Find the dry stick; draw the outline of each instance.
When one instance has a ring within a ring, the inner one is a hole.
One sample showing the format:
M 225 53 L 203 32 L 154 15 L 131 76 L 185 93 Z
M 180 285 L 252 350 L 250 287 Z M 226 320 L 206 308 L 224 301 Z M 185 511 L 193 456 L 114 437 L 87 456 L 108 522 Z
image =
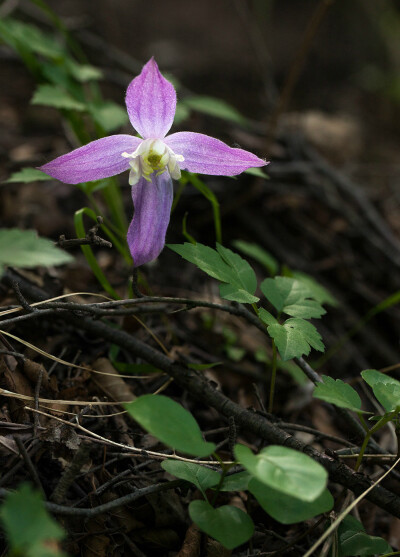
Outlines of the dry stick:
M 248 431 L 259 436 L 266 441 L 291 448 L 307 454 L 326 468 L 329 473 L 331 480 L 338 483 L 359 495 L 372 486 L 375 488 L 367 493 L 366 498 L 377 505 L 400 519 L 400 497 L 380 486 L 375 486 L 369 478 L 353 471 L 344 464 L 339 462 L 327 455 L 319 453 L 316 449 L 300 441 L 273 424 L 263 417 L 241 407 L 216 389 L 199 373 L 180 364 L 175 363 L 168 357 L 142 342 L 124 331 L 114 329 L 103 323 L 80 318 L 70 315 L 63 315 L 64 320 L 80 329 L 87 331 L 98 338 L 102 338 L 119 346 L 168 373 L 180 387 L 188 391 L 192 397 L 214 408 L 223 415 L 227 417 L 233 416 L 237 425 L 241 427 L 242 431 Z M 42 299 L 45 297 L 43 292 L 37 288 L 25 283 L 24 288 L 30 297 Z M 5 282 L 10 281 L 10 273 L 8 272 L 2 277 Z
M 168 482 L 154 485 L 149 487 L 138 489 L 134 492 L 120 498 L 93 508 L 80 508 L 64 506 L 49 502 L 45 502 L 45 505 L 48 510 L 56 514 L 67 516 L 80 516 L 90 518 L 115 509 L 121 506 L 127 505 L 140 498 L 156 493 L 184 486 L 188 483 L 180 479 Z M 12 492 L 3 488 L 0 488 L 0 497 L 6 497 Z
M 60 478 L 50 498 L 52 502 L 58 503 L 62 502 L 70 486 L 79 474 L 83 465 L 85 464 L 89 457 L 90 448 L 89 444 L 83 443 L 79 448 L 70 464 Z
M 31 459 L 25 447 L 23 442 L 19 436 L 15 434 L 14 439 L 17 445 L 21 455 L 29 471 L 34 482 L 44 496 L 45 494 L 44 490 L 36 469 L 33 464 Z

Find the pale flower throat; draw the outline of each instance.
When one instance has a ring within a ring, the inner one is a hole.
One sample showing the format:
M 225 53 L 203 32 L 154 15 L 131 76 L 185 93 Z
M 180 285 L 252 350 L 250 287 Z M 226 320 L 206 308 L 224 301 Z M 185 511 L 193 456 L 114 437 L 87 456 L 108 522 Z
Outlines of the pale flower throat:
M 155 171 L 157 176 L 162 174 L 167 168 L 172 179 L 179 179 L 181 176 L 181 172 L 177 163 L 184 161 L 183 155 L 178 155 L 160 139 L 147 139 L 142 141 L 138 148 L 132 153 L 122 152 L 123 157 L 133 159 L 129 162 L 131 169 L 129 179 L 129 185 L 136 185 L 142 176 L 151 183 L 150 175 Z

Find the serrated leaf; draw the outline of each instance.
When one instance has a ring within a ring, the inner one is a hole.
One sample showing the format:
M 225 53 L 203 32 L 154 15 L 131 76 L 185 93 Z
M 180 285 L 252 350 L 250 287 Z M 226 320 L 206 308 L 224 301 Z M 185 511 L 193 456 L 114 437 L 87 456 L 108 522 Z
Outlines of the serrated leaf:
M 328 376 L 322 375 L 323 383 L 317 383 L 313 393 L 313 396 L 342 408 L 346 408 L 355 412 L 362 412 L 361 407 L 361 400 L 356 390 L 348 384 L 339 379 L 336 380 Z
M 227 505 L 214 509 L 208 502 L 197 500 L 191 502 L 189 506 L 189 514 L 194 523 L 198 525 L 200 529 L 220 542 L 226 549 L 233 549 L 244 543 L 253 535 L 254 529 L 254 525 L 250 517 L 243 511 L 239 508 Z
M 307 319 L 312 318 L 319 318 L 326 312 L 319 302 L 313 299 L 312 293 L 304 283 L 296 279 L 289 277 L 277 276 L 279 277 L 265 279 L 261 284 L 261 290 L 265 296 L 276 309 L 279 312 L 283 312 L 294 317 L 299 317 Z
M 89 105 L 88 109 L 94 119 L 106 132 L 110 132 L 120 128 L 128 122 L 128 117 L 126 109 L 111 101 L 106 101 L 100 104 Z
M 43 181 L 52 180 L 52 177 L 48 176 L 43 172 L 35 168 L 25 167 L 20 171 L 13 173 L 8 179 L 3 182 L 6 183 L 26 183 L 38 181 Z
M 255 497 L 263 509 L 276 520 L 283 524 L 293 524 L 307 520 L 332 509 L 334 502 L 333 498 L 327 488 L 313 501 L 307 502 L 283 493 L 253 478 L 249 484 L 249 490 Z
M 309 290 L 311 292 L 314 299 L 321 304 L 328 304 L 335 307 L 339 305 L 339 301 L 323 286 L 318 282 L 311 276 L 305 273 L 298 271 L 292 271 L 291 274 L 296 279 L 301 281 Z
M 391 412 L 400 406 L 400 382 L 393 378 L 376 370 L 370 369 L 360 373 L 362 377 L 373 390 L 374 394 L 377 399 L 387 412 Z
M 176 450 L 195 456 L 202 457 L 210 455 L 215 449 L 215 444 L 204 441 L 199 427 L 192 414 L 185 409 L 179 404 L 166 396 L 149 394 L 141 396 L 134 401 L 125 405 L 128 412 L 144 429 L 156 437 L 162 442 Z
M 272 445 L 263 449 L 256 455 L 247 447 L 240 445 L 235 445 L 235 455 L 238 461 L 258 480 L 264 484 L 284 494 L 291 496 L 295 494 L 298 499 L 310 502 L 320 496 L 326 486 L 328 476 L 325 469 L 306 454 L 284 447 Z
M 65 537 L 64 531 L 52 518 L 47 512 L 44 506 L 41 495 L 35 491 L 27 484 L 22 484 L 16 491 L 7 496 L 0 510 L 0 518 L 7 536 L 13 555 L 23 555 L 27 557 L 41 557 L 52 555 L 61 557 L 62 553 L 57 550 L 51 551 L 49 542 L 58 541 Z
M 67 263 L 73 260 L 70 254 L 56 247 L 53 242 L 47 239 L 38 237 L 36 232 L 31 230 L 7 229 L 0 229 L 0 265 L 7 265 L 26 268 L 40 266 L 55 265 L 59 265 Z
M 161 463 L 161 467 L 169 473 L 179 478 L 190 482 L 196 486 L 204 495 L 206 490 L 219 484 L 221 478 L 221 474 L 202 465 L 198 464 L 175 460 L 166 460 Z
M 71 96 L 70 94 L 56 86 L 44 84 L 42 84 L 37 87 L 31 100 L 31 104 L 36 105 L 41 105 L 53 107 L 59 109 L 85 111 L 87 108 L 86 104 L 82 103 Z
M 244 303 L 252 303 L 256 302 L 260 299 L 254 295 L 257 285 L 257 280 L 254 271 L 248 263 L 237 254 L 217 243 L 217 250 L 201 244 L 184 243 L 183 245 L 177 244 L 167 246 L 185 259 L 193 263 L 210 276 L 226 284 L 220 285 L 220 291 L 223 298 Z
M 253 258 L 266 268 L 271 275 L 275 275 L 278 271 L 279 265 L 276 259 L 272 255 L 257 244 L 244 241 L 240 240 L 236 240 L 232 242 L 235 248 L 239 249 L 243 253 L 248 256 Z M 259 169 L 249 169 L 252 170 L 261 170 Z
M 323 352 L 324 348 L 320 335 L 314 325 L 302 319 L 296 318 L 290 318 L 282 325 L 278 324 L 270 325 L 267 329 L 269 334 L 274 340 L 283 361 L 310 354 L 311 348 Z

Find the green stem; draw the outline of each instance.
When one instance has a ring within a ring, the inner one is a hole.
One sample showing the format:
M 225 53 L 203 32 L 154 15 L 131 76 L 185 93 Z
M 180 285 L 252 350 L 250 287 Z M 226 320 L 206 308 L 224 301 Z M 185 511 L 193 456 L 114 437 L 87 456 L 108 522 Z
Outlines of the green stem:
M 396 412 L 390 412 L 382 417 L 367 433 L 365 437 L 358 456 L 355 467 L 355 471 L 359 471 L 358 470 L 362 462 L 363 457 L 371 436 L 375 433 L 390 421 L 394 416 Z
M 272 358 L 272 367 L 271 378 L 269 398 L 268 412 L 272 414 L 273 408 L 274 396 L 276 379 L 277 365 L 277 351 L 275 343 L 275 342 L 272 338 L 272 349 L 273 353 Z

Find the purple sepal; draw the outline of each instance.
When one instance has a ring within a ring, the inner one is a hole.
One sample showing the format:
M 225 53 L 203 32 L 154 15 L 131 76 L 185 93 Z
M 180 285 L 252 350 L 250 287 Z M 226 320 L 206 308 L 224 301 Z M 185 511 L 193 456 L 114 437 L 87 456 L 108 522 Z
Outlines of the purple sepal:
M 121 134 L 106 137 L 92 142 L 71 152 L 61 156 L 38 168 L 50 176 L 65 183 L 74 184 L 106 178 L 121 173 L 129 168 L 129 159 L 122 157 L 122 152 L 134 152 L 142 140 L 134 136 Z
M 164 246 L 165 242 L 166 231 L 169 223 L 171 209 L 173 198 L 173 187 L 171 179 L 167 171 L 159 176 L 151 175 L 152 181 L 148 182 L 143 177 L 132 189 L 132 196 L 134 207 L 134 215 L 128 230 L 127 241 L 136 267 L 153 260 L 157 258 Z
M 172 84 L 163 77 L 153 57 L 144 67 L 140 75 L 134 78 L 128 87 L 125 100 L 129 117 L 132 125 L 144 139 L 151 138 L 163 138 L 167 133 L 171 127 L 174 118 L 176 107 L 176 93 Z
M 185 160 L 179 163 L 180 168 L 191 172 L 212 175 L 220 175 L 231 176 L 239 174 L 249 168 L 265 166 L 267 162 L 248 151 L 238 148 L 234 148 L 230 147 L 221 141 L 206 135 L 192 132 L 177 132 L 166 137 L 164 141 L 176 154 L 183 155 Z

